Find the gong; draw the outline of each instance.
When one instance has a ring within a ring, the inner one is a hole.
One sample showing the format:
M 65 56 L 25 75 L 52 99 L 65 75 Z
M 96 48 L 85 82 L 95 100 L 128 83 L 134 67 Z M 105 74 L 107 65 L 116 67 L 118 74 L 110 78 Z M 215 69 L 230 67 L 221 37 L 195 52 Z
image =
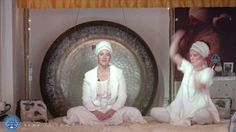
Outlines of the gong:
M 74 26 L 63 33 L 55 40 L 48 50 L 45 56 L 41 67 L 40 78 L 40 88 L 43 99 L 53 117 L 64 116 L 70 107 L 82 105 L 82 89 L 84 74 L 88 71 L 97 66 L 97 58 L 95 54 L 95 45 L 102 40 L 110 41 L 113 51 L 111 59 L 111 63 L 123 70 L 127 86 L 127 96 L 126 106 L 132 106 L 138 108 L 144 116 L 145 115 L 153 101 L 156 91 L 158 83 L 158 71 L 156 63 L 151 51 L 143 39 L 136 33 L 127 27 L 113 22 L 105 21 L 91 21 Z

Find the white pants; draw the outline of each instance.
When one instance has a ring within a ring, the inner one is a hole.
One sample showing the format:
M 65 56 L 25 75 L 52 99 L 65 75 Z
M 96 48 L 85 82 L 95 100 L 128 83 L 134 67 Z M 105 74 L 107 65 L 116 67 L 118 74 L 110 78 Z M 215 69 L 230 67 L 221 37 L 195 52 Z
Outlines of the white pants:
M 170 117 L 168 112 L 167 109 L 160 107 L 154 107 L 156 108 L 152 108 L 150 112 L 150 115 L 159 122 L 168 123 L 170 123 Z
M 209 111 L 206 109 L 201 109 L 197 111 L 196 111 L 194 115 L 191 120 L 196 122 L 198 124 L 209 124 L 213 123 L 213 118 Z M 166 108 L 160 107 L 156 107 L 151 109 L 150 115 L 159 122 L 168 123 L 170 123 L 170 116 Z
M 230 121 L 229 132 L 236 132 L 236 111 L 232 117 L 231 117 Z
M 89 111 L 83 106 L 79 106 L 71 108 L 67 112 L 67 116 L 65 117 L 63 117 L 63 121 L 68 124 L 73 124 L 77 123 L 87 125 L 100 125 L 98 124 L 105 125 L 117 125 L 126 122 L 134 122 L 143 124 L 147 122 L 143 119 L 143 118 L 140 112 L 137 108 L 131 107 L 124 107 L 116 111 L 114 115 L 109 119 L 104 121 L 100 121 L 94 114 Z

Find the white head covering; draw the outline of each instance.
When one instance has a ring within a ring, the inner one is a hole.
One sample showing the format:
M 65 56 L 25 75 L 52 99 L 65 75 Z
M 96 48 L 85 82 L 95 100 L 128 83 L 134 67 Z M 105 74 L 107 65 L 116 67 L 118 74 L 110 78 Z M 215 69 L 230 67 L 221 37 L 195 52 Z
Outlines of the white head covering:
M 209 52 L 209 47 L 208 46 L 205 42 L 201 41 L 195 41 L 197 42 L 193 43 L 190 49 L 191 50 L 193 50 L 197 52 L 203 57 L 204 57 L 204 58 L 208 56 L 210 51 Z
M 208 11 L 208 9 L 206 8 L 190 8 L 189 11 L 189 16 L 192 16 L 201 21 L 205 23 L 207 23 L 209 18 Z
M 100 52 L 101 51 L 105 49 L 109 51 L 111 55 L 112 51 L 112 48 L 110 43 L 104 40 L 102 41 L 100 41 L 96 46 L 95 53 L 97 56 Z

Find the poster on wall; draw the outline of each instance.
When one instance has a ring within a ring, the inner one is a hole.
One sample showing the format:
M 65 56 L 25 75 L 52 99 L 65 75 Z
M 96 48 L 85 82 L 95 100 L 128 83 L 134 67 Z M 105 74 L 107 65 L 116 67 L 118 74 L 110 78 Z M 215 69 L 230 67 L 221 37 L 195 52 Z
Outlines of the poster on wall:
M 175 8 L 173 12 L 173 21 L 172 26 L 173 32 L 180 30 L 184 30 L 185 34 L 179 44 L 179 52 L 184 58 L 189 59 L 189 55 L 188 52 L 192 44 L 196 41 L 203 41 L 209 44 L 210 50 L 210 54 L 207 59 L 208 65 L 214 68 L 217 76 L 234 76 L 236 72 L 236 68 L 232 66 L 232 74 L 224 74 L 224 70 L 223 65 L 224 67 L 225 62 L 231 62 L 232 64 L 236 63 L 236 53 L 235 55 L 236 47 L 236 8 L 220 8 Z M 175 67 L 173 72 L 174 76 L 174 81 L 181 81 L 182 77 L 182 73 L 178 71 L 176 67 Z

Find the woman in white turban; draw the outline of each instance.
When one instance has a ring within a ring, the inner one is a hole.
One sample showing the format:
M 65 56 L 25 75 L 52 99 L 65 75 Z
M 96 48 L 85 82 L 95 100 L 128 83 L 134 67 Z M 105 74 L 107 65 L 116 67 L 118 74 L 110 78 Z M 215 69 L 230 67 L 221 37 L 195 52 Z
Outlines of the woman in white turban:
M 68 124 L 76 124 L 74 123 L 89 125 L 96 125 L 100 124 L 107 125 L 115 125 L 126 122 L 146 123 L 138 109 L 133 107 L 125 107 L 124 105 L 126 101 L 127 97 L 126 82 L 122 70 L 115 66 L 109 63 L 111 59 L 112 53 L 112 49 L 111 44 L 107 41 L 100 41 L 96 46 L 95 53 L 98 59 L 98 66 L 85 73 L 83 84 L 83 93 L 82 98 L 83 106 L 79 106 L 71 108 L 67 111 L 67 116 L 63 118 L 64 122 Z
M 151 109 L 151 116 L 155 118 L 157 121 L 164 122 L 176 125 L 186 125 L 203 124 L 207 124 L 216 123 L 220 121 L 218 112 L 210 97 L 209 92 L 209 87 L 213 82 L 214 71 L 207 66 L 206 58 L 208 57 L 209 53 L 209 47 L 205 42 L 201 41 L 197 41 L 192 45 L 190 49 L 189 54 L 190 61 L 183 58 L 177 51 L 178 45 L 184 34 L 184 31 L 178 31 L 175 35 L 170 48 L 170 56 L 173 61 L 177 65 L 178 69 L 184 74 L 181 84 L 175 99 L 167 108 L 156 107 Z

